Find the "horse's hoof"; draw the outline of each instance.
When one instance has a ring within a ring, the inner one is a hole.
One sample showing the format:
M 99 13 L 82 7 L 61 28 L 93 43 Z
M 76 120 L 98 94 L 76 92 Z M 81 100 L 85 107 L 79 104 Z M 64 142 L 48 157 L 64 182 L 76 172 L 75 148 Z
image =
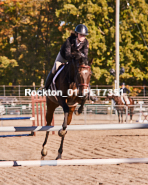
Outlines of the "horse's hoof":
M 67 132 L 66 130 L 61 129 L 58 131 L 58 135 L 61 137 L 65 136 Z
M 41 152 L 41 154 L 43 157 L 47 155 L 47 149 L 45 148 L 43 148 Z
M 41 160 L 44 160 L 44 156 L 41 156 Z
M 62 154 L 58 153 L 58 157 L 57 155 L 56 160 L 58 160 L 62 159 Z
M 75 115 L 79 116 L 77 115 L 79 115 L 78 110 L 76 110 L 74 111 Z

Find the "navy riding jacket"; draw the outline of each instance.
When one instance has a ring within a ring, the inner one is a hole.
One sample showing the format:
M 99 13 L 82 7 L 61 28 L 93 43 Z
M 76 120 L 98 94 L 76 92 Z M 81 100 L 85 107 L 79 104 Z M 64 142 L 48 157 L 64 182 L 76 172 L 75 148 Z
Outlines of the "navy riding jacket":
M 123 93 L 128 93 L 126 92 L 130 93 L 130 90 L 126 88 L 121 88 L 119 89 L 123 89 Z
M 76 51 L 80 51 L 82 53 L 83 57 L 86 57 L 87 59 L 88 55 L 88 48 L 89 46 L 88 41 L 85 37 L 85 40 L 78 45 L 76 44 L 76 40 L 77 36 L 76 38 L 75 34 L 71 34 L 70 38 L 69 36 L 68 38 L 64 43 L 61 48 L 60 51 L 61 56 L 66 60 L 71 60 L 73 57 L 72 52 Z

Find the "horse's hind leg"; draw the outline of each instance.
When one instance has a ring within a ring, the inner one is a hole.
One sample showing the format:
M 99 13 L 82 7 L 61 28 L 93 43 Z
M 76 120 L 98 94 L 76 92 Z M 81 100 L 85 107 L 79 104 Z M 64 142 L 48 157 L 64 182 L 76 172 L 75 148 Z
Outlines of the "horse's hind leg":
M 61 137 L 62 137 L 67 133 L 66 129 L 68 124 L 68 120 L 69 110 L 70 109 L 67 104 L 65 99 L 61 101 L 60 105 L 62 106 L 64 113 L 64 120 L 62 126 L 63 128 L 58 131 L 58 135 Z
M 59 107 L 57 106 L 59 105 L 55 104 L 47 98 L 47 111 L 46 116 L 47 126 L 50 126 L 52 121 L 54 111 L 56 107 Z M 41 158 L 41 159 L 45 159 L 43 158 L 47 155 L 47 151 L 46 146 L 49 134 L 49 130 L 48 132 L 47 130 L 44 142 L 42 146 L 43 146 L 43 148 L 41 152 L 42 157 Z
M 62 159 L 63 147 L 63 146 L 65 135 L 63 137 L 62 135 L 60 147 L 58 151 L 58 155 L 56 159 L 56 160 L 61 159 Z M 69 112 L 68 116 L 67 125 L 69 125 L 72 119 L 72 116 L 74 111 L 76 107 L 71 107 L 70 109 L 69 107 Z
M 120 111 L 117 111 L 118 115 L 118 121 L 120 124 Z
M 130 110 L 130 123 L 132 123 L 133 111 L 133 107 L 131 107 Z
M 123 111 L 121 109 L 121 123 L 123 123 Z

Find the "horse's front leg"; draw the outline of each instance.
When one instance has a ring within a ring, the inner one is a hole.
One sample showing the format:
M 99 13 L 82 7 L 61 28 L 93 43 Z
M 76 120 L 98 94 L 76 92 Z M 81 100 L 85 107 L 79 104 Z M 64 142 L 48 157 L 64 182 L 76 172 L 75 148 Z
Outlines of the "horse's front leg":
M 57 107 L 59 106 L 55 104 L 48 99 L 47 100 L 47 111 L 46 116 L 47 126 L 50 126 L 53 118 L 53 114 L 56 107 Z M 47 155 L 47 151 L 46 147 L 49 134 L 49 130 L 48 132 L 47 130 L 44 142 L 42 146 L 43 147 L 41 151 L 41 156 L 42 154 L 41 159 L 45 159 L 43 158 Z
M 76 115 L 80 115 L 82 113 L 83 109 L 86 99 L 82 99 L 80 107 L 78 108 L 79 109 L 74 111 L 74 112 Z
M 62 159 L 63 147 L 63 146 L 65 135 L 63 137 L 62 135 L 60 147 L 58 151 L 58 155 L 56 159 L 56 160 L 61 159 Z M 72 116 L 74 111 L 76 107 L 75 105 L 75 107 L 71 107 L 69 108 L 69 112 L 67 121 L 67 125 L 69 125 L 72 119 Z
M 64 102 L 66 101 L 62 102 L 62 105 L 64 113 L 64 119 L 62 127 L 63 127 L 63 128 L 59 130 L 58 134 L 61 138 L 62 137 L 68 132 L 66 131 L 68 119 L 69 108 L 66 102 Z
M 41 157 L 42 161 L 47 154 L 47 151 L 46 146 L 49 134 L 49 130 L 48 132 L 47 130 L 44 142 L 42 146 L 43 146 L 42 151 L 41 149 L 41 154 L 42 156 Z

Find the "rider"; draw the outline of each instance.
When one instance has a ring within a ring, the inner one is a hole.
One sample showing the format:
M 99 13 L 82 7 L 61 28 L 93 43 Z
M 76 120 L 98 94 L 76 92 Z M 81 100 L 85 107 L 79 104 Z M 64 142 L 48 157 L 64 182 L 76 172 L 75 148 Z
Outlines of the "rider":
M 123 82 L 121 85 L 120 91 L 122 88 L 123 92 L 121 94 L 121 98 L 123 98 L 126 104 L 129 104 L 129 102 L 127 94 L 128 93 L 129 95 L 130 91 L 130 90 L 125 87 L 125 83 Z
M 81 57 L 88 57 L 88 48 L 89 46 L 87 38 L 86 40 L 86 35 L 88 35 L 88 30 L 86 26 L 82 24 L 78 24 L 75 29 L 75 33 L 72 33 L 70 37 L 67 38 L 67 39 L 62 46 L 57 56 L 52 69 L 48 75 L 46 80 L 45 85 L 46 90 L 47 90 L 51 83 L 56 72 L 58 68 L 61 64 L 66 62 L 68 60 L 72 60 L 73 56 L 74 57 L 72 53 L 74 51 L 79 52 L 81 55 Z

